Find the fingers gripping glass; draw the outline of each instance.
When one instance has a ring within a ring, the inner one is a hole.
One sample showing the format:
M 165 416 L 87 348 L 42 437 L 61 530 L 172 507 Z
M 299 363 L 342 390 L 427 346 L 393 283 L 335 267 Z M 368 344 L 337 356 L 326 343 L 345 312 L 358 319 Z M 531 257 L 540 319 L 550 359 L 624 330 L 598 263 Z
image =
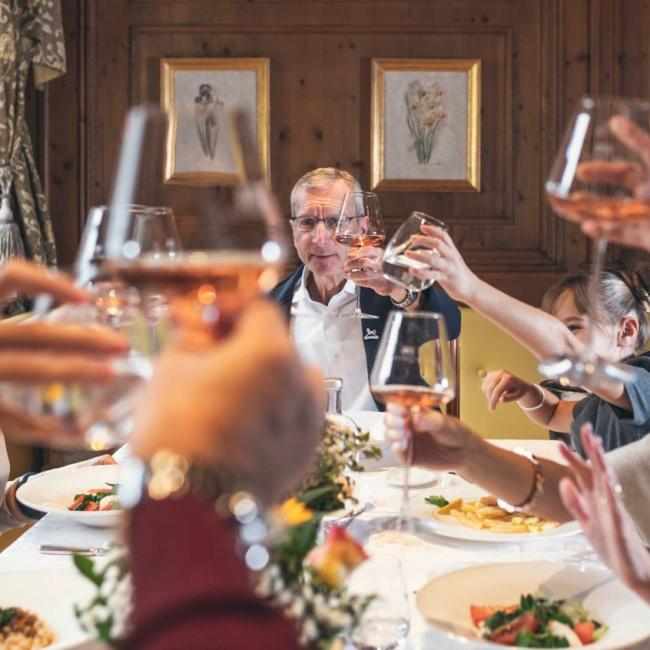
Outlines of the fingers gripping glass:
M 382 262 L 382 270 L 385 277 L 389 280 L 407 289 L 414 291 L 423 291 L 434 284 L 434 280 L 420 275 L 430 269 L 430 264 L 421 257 L 426 255 L 435 254 L 435 250 L 416 244 L 412 238 L 416 235 L 425 235 L 421 230 L 423 225 L 435 226 L 447 232 L 449 227 L 441 221 L 427 214 L 420 212 L 413 212 L 397 230 L 387 245 Z
M 335 233 L 336 241 L 348 247 L 348 263 L 352 261 L 362 264 L 363 258 L 356 255 L 355 251 L 366 246 L 380 247 L 385 238 L 385 231 L 378 197 L 375 193 L 367 192 L 349 192 L 345 195 L 341 208 Z M 377 319 L 377 316 L 363 313 L 360 306 L 360 288 L 357 283 L 355 290 L 356 305 L 353 313 L 345 316 L 351 318 Z M 357 265 L 348 275 L 350 280 L 364 279 L 369 271 L 362 266 Z
M 409 418 L 422 409 L 436 408 L 450 402 L 455 396 L 455 369 L 443 315 L 435 313 L 392 311 L 389 315 L 381 340 L 370 378 L 371 391 L 376 399 L 386 404 L 394 403 L 407 408 Z M 411 457 L 411 439 L 406 439 L 405 443 L 404 479 L 401 511 L 397 523 L 398 529 L 410 525 L 408 507 L 409 470 Z
M 547 196 L 552 207 L 560 215 L 570 220 L 579 221 L 583 218 L 598 219 L 611 222 L 631 218 L 650 218 L 650 203 L 634 197 L 634 184 L 629 181 L 641 173 L 648 173 L 647 162 L 624 143 L 625 135 L 619 139 L 615 134 L 623 134 L 631 127 L 638 127 L 646 131 L 650 123 L 650 103 L 638 100 L 584 97 L 580 101 L 565 134 L 546 185 Z M 593 387 L 613 381 L 633 382 L 635 375 L 631 366 L 599 358 L 594 348 L 594 333 L 596 324 L 602 317 L 600 287 L 607 243 L 603 239 L 594 241 L 592 271 L 588 292 L 589 307 L 587 344 L 581 352 L 544 360 L 539 367 L 541 372 L 548 377 L 558 379 L 565 385 L 587 385 Z

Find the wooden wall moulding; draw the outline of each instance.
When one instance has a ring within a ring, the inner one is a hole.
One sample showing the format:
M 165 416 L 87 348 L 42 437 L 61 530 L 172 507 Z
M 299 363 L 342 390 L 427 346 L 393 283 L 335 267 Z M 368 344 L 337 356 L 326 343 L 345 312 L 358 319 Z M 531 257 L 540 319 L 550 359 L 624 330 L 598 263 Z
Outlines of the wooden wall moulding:
M 473 59 L 481 61 L 480 176 L 476 191 L 431 191 L 430 187 L 404 191 L 384 185 L 378 188 L 388 228 L 393 229 L 413 210 L 421 209 L 443 219 L 470 265 L 502 288 L 535 302 L 553 278 L 584 261 L 588 244 L 576 228 L 559 220 L 549 209 L 542 189 L 570 109 L 578 96 L 590 92 L 648 96 L 650 89 L 650 41 L 645 37 L 650 20 L 650 4 L 638 0 L 332 0 L 62 0 L 67 20 L 70 79 L 54 82 L 48 90 L 45 109 L 45 173 L 62 263 L 71 263 L 87 207 L 105 200 L 109 193 L 124 115 L 129 104 L 145 101 L 160 102 L 160 60 L 164 58 L 268 58 L 274 70 L 269 101 L 269 159 L 273 169 L 273 188 L 285 208 L 293 182 L 310 167 L 330 164 L 351 170 L 366 187 L 373 183 L 370 120 L 372 59 Z M 166 199 L 175 208 L 181 226 L 200 236 L 200 229 L 179 186 L 165 185 Z

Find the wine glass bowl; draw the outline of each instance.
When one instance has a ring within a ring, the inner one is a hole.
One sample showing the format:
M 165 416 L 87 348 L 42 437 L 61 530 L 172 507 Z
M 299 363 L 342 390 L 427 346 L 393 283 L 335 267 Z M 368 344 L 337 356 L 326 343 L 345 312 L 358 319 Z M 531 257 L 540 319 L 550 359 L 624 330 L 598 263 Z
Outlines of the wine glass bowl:
M 448 403 L 456 396 L 455 364 L 444 318 L 441 314 L 430 312 L 413 312 L 393 311 L 389 315 L 379 346 L 370 377 L 371 392 L 376 399 L 386 404 L 395 403 L 405 407 L 411 415 L 421 409 L 435 408 Z M 406 440 L 402 502 L 398 527 L 403 527 L 408 521 L 408 494 L 410 454 L 410 440 Z
M 346 193 L 340 209 L 339 217 L 335 232 L 335 240 L 348 248 L 348 259 L 358 259 L 354 255 L 354 251 L 367 246 L 380 247 L 385 239 L 385 231 L 378 196 L 373 192 L 354 191 Z M 363 314 L 360 305 L 360 290 L 358 284 L 355 289 L 356 305 L 354 312 L 346 317 L 377 319 L 377 315 Z M 349 278 L 354 281 L 355 277 L 360 278 L 365 276 L 368 270 L 361 267 L 350 271 Z
M 608 97 L 596 98 L 582 97 L 569 123 L 545 186 L 549 203 L 557 214 L 571 221 L 593 220 L 614 221 L 650 217 L 650 203 L 635 194 L 636 179 L 648 176 L 648 163 L 629 145 L 635 128 L 646 131 L 650 125 L 650 101 Z M 603 239 L 594 241 L 591 276 L 588 291 L 589 306 L 587 344 L 578 354 L 572 353 L 543 360 L 538 367 L 541 373 L 550 378 L 557 379 L 565 385 L 584 385 L 593 387 L 616 381 L 633 382 L 636 375 L 630 366 L 599 357 L 594 348 L 594 329 L 600 310 L 600 284 L 607 243 Z
M 191 190 L 175 194 L 180 206 L 177 210 L 188 227 L 184 234 L 183 248 L 174 245 L 169 226 L 173 225 L 173 220 L 158 210 L 136 225 L 130 225 L 128 216 L 120 204 L 114 206 L 105 266 L 106 270 L 128 286 L 136 288 L 151 322 L 156 323 L 156 311 L 171 301 L 182 300 L 186 308 L 196 310 L 206 325 L 213 326 L 220 319 L 223 323 L 246 302 L 270 290 L 278 280 L 287 251 L 287 239 L 282 219 L 274 199 L 255 167 L 255 161 L 259 162 L 258 150 L 242 152 L 244 147 L 250 145 L 251 139 L 243 131 L 246 127 L 245 120 L 239 120 L 233 128 L 232 149 L 242 149 L 241 159 L 247 161 L 248 169 L 241 175 L 248 180 L 227 193 L 207 184 L 192 186 Z M 151 108 L 144 118 L 147 137 L 156 140 L 159 146 L 169 135 L 157 127 L 160 122 L 172 123 Z M 140 156 L 137 176 L 154 180 L 160 172 L 160 160 L 147 156 Z M 162 183 L 150 183 L 144 189 L 160 204 L 169 193 L 169 188 Z M 142 201 L 146 196 L 136 195 L 136 200 Z M 156 352 L 162 347 L 157 340 Z
M 434 284 L 434 279 L 421 278 L 413 274 L 412 270 L 428 270 L 428 264 L 412 258 L 407 255 L 408 252 L 416 252 L 430 250 L 415 244 L 412 240 L 413 235 L 422 235 L 421 229 L 422 225 L 430 225 L 438 227 L 445 231 L 449 230 L 445 223 L 425 213 L 416 211 L 412 213 L 400 226 L 390 240 L 385 250 L 382 265 L 384 277 L 404 288 L 414 291 L 423 291 Z

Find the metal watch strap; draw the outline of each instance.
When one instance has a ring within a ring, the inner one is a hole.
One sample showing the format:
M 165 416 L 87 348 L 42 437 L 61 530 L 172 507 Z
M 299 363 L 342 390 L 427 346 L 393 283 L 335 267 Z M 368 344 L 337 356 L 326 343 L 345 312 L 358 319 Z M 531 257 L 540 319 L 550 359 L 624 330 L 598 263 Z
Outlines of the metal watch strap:
M 413 290 L 409 289 L 406 289 L 406 294 L 405 298 L 401 301 L 397 303 L 391 296 L 391 301 L 394 306 L 403 309 L 405 309 L 413 304 L 418 300 L 420 293 L 421 292 Z

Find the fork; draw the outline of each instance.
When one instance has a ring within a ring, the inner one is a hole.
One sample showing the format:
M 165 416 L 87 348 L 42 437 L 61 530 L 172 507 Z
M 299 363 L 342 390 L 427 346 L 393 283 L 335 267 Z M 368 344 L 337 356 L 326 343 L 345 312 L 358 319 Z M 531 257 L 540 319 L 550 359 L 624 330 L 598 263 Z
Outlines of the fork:
M 110 546 L 80 547 L 63 545 L 47 544 L 41 544 L 39 547 L 39 551 L 44 554 L 61 555 L 75 554 L 91 556 L 96 556 L 104 554 L 111 550 Z

